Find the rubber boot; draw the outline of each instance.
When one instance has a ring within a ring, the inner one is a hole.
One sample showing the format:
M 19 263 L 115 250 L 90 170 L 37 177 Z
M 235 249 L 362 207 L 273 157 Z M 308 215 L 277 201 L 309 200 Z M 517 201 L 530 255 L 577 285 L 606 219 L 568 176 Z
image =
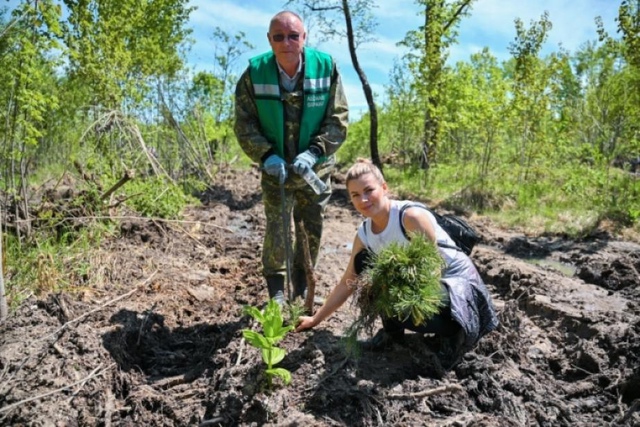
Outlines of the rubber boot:
M 293 296 L 294 299 L 298 297 L 306 298 L 306 294 L 307 284 L 306 275 L 304 271 L 301 267 L 294 265 L 292 275 L 292 281 L 294 293 Z
M 280 306 L 283 306 L 286 300 L 284 292 L 284 284 L 285 280 L 284 276 L 280 275 L 273 275 L 265 277 L 267 284 L 268 291 L 270 299 L 274 299 Z

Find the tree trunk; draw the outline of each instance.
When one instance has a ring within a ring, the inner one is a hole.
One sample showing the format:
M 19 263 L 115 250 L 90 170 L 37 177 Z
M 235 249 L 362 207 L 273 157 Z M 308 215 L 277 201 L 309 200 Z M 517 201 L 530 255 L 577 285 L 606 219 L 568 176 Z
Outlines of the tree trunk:
M 4 279 L 4 266 L 3 245 L 2 220 L 2 207 L 0 203 L 0 322 L 4 321 L 8 315 L 8 307 L 5 290 Z
M 347 30 L 347 34 L 349 50 L 353 66 L 357 73 L 362 84 L 364 93 L 367 101 L 370 115 L 370 149 L 372 162 L 382 171 L 383 167 L 379 154 L 377 141 L 378 125 L 377 110 L 374 99 L 372 90 L 368 81 L 366 75 L 359 64 L 354 39 L 354 35 L 351 14 L 349 7 L 348 0 L 342 0 L 343 9 Z

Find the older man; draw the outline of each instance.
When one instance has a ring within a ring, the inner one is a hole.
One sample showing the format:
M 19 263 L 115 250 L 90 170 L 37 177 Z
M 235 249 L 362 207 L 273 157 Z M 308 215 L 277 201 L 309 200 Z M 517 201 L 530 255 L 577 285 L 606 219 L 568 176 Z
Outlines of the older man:
M 282 11 L 272 18 L 267 36 L 272 50 L 249 59 L 249 65 L 236 85 L 235 134 L 245 154 L 263 167 L 261 181 L 266 224 L 262 255 L 263 272 L 270 297 L 282 304 L 285 300 L 287 241 L 290 237 L 290 230 L 284 230 L 283 217 L 301 220 L 307 233 L 312 263 L 316 264 L 322 233 L 324 210 L 331 194 L 330 174 L 335 165 L 335 153 L 346 139 L 348 120 L 348 107 L 340 76 L 334 59 L 329 54 L 305 47 L 306 33 L 302 19 L 294 12 Z M 293 265 L 291 273 L 295 297 L 305 294 L 306 284 L 300 235 L 301 231 L 296 227 Z M 317 195 L 301 176 L 312 169 L 327 186 L 324 192 Z M 281 194 L 281 185 L 284 189 L 284 203 Z

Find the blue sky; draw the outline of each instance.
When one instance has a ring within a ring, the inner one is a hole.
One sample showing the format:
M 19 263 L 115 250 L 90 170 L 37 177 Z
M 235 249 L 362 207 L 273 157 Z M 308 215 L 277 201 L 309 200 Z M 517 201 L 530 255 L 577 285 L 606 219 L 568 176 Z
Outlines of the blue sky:
M 597 40 L 595 17 L 600 16 L 608 32 L 615 37 L 617 12 L 621 0 L 476 0 L 469 17 L 464 18 L 459 28 L 458 44 L 451 49 L 450 61 L 466 60 L 474 53 L 487 46 L 500 61 L 509 58 L 508 46 L 515 36 L 514 20 L 519 17 L 527 27 L 548 11 L 553 26 L 545 46 L 545 52 L 557 51 L 560 46 L 572 52 L 588 41 Z M 190 16 L 196 42 L 189 57 L 190 63 L 200 69 L 212 69 L 213 41 L 211 37 L 216 26 L 233 35 L 242 30 L 256 49 L 246 54 L 247 58 L 269 49 L 266 34 L 271 17 L 281 9 L 284 2 L 268 0 L 191 0 L 190 5 L 198 7 Z M 374 11 L 377 19 L 376 42 L 361 45 L 358 49 L 359 60 L 375 93 L 382 96 L 393 61 L 402 56 L 404 51 L 395 44 L 404 38 L 407 31 L 416 29 L 422 24 L 420 9 L 413 0 L 377 0 L 379 7 Z M 366 110 L 366 104 L 360 83 L 351 63 L 346 41 L 316 44 L 312 27 L 308 35 L 308 43 L 334 55 L 342 74 L 353 120 Z M 243 57 L 236 72 L 241 72 L 246 63 Z

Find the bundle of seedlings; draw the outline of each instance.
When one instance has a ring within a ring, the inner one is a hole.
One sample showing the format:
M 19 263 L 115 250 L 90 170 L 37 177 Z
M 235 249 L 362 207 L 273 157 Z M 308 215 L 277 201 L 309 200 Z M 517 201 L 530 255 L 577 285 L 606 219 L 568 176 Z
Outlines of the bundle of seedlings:
M 411 235 L 409 243 L 404 245 L 395 243 L 386 247 L 377 254 L 372 254 L 367 267 L 360 276 L 355 284 L 354 301 L 359 309 L 359 315 L 347 331 L 348 344 L 354 344 L 360 331 L 372 332 L 375 321 L 379 316 L 396 318 L 402 321 L 410 319 L 414 325 L 419 325 L 439 312 L 443 304 L 443 291 L 440 282 L 442 270 L 445 265 L 436 245 L 424 235 L 415 233 Z

